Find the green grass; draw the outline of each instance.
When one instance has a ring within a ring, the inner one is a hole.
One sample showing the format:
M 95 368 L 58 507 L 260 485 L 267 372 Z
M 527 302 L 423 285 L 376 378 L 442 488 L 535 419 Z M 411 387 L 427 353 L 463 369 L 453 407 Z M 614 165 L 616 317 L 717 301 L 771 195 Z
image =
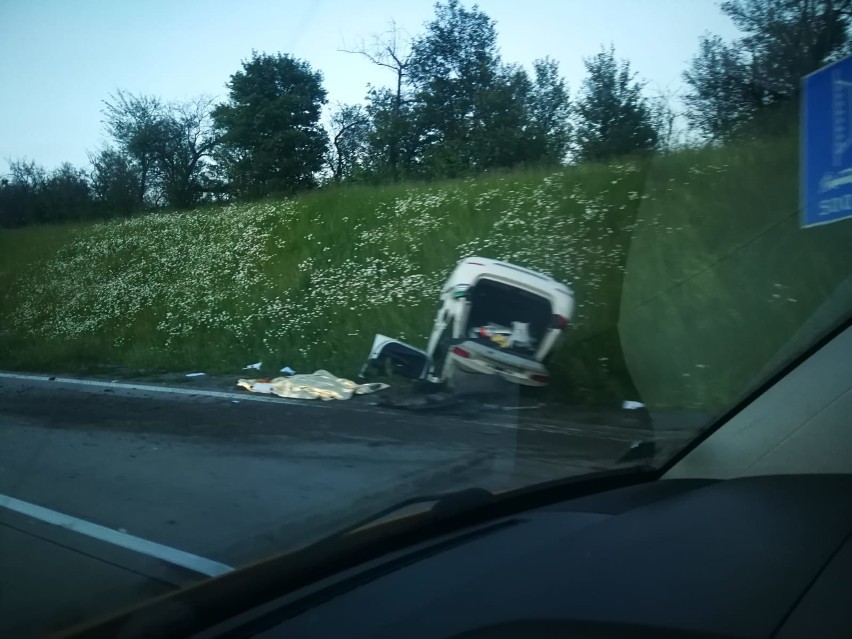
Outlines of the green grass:
M 796 214 L 796 140 L 784 137 L 732 148 L 688 151 L 649 160 L 505 174 L 442 183 L 328 188 L 293 199 L 241 204 L 184 213 L 161 213 L 135 219 L 0 231 L 0 368 L 90 373 L 117 366 L 131 373 L 199 370 L 238 374 L 243 365 L 262 359 L 273 371 L 285 364 L 302 371 L 326 368 L 347 377 L 356 374 L 377 331 L 424 346 L 433 319 L 439 287 L 457 260 L 470 254 L 505 259 L 545 272 L 574 286 L 579 308 L 566 340 L 552 363 L 554 396 L 572 401 L 611 402 L 639 396 L 659 406 L 723 407 L 742 391 L 849 271 L 850 236 L 847 223 L 800 231 Z
M 658 162 L 648 175 L 653 191 L 647 207 L 642 210 L 627 265 L 620 327 L 627 359 L 644 398 L 656 405 L 727 406 L 768 373 L 770 361 L 776 366 L 804 345 L 800 341 L 793 350 L 786 346 L 811 317 L 826 331 L 852 308 L 852 299 L 840 287 L 849 278 L 852 261 L 852 228 L 848 221 L 821 227 L 801 229 L 798 199 L 798 142 L 795 137 L 773 139 L 740 147 L 680 154 L 677 162 Z M 818 315 L 823 302 L 833 297 L 836 308 L 831 312 Z M 708 166 L 700 176 L 688 167 Z

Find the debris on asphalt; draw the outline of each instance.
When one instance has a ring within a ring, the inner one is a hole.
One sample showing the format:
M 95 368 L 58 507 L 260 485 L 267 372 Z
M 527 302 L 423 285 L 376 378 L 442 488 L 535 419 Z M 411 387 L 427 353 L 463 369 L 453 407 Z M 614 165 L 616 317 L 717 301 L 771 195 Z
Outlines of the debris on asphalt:
M 634 410 L 644 408 L 645 404 L 637 401 L 625 400 L 622 405 L 622 409 L 629 410 Z
M 252 392 L 277 395 L 284 398 L 301 399 L 348 400 L 354 395 L 361 395 L 375 392 L 388 388 L 389 384 L 379 383 L 360 384 L 344 378 L 339 378 L 326 370 L 319 370 L 312 374 L 302 374 L 270 379 L 238 379 L 237 385 Z
M 377 405 L 385 407 L 416 411 L 449 409 L 458 407 L 463 404 L 467 404 L 459 396 L 448 392 L 436 392 L 438 393 L 411 395 L 381 396 L 377 401 Z
M 616 463 L 635 462 L 639 460 L 647 460 L 652 459 L 656 451 L 656 443 L 652 440 L 644 441 L 638 440 L 632 442 L 626 452 L 618 459 Z
M 243 370 L 248 370 L 252 369 L 256 370 L 260 370 L 262 366 L 262 362 L 256 362 L 258 363 L 250 364 L 248 365 L 243 368 Z
M 188 378 L 201 377 L 206 376 L 206 373 L 202 372 L 195 372 L 193 373 L 189 373 L 184 376 Z
M 295 375 L 296 371 L 290 367 L 288 366 L 284 366 L 284 367 L 280 369 L 280 372 L 285 374 L 286 375 Z
M 546 404 L 544 402 L 540 402 L 534 405 L 514 406 L 510 406 L 490 403 L 482 404 L 483 408 L 492 410 L 507 411 L 534 410 L 545 408 Z

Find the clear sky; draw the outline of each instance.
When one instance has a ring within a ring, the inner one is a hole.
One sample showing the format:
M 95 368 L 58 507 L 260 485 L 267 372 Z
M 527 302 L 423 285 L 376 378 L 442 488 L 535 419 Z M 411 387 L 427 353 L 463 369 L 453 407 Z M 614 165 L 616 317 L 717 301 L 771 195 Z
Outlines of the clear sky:
M 178 100 L 204 94 L 225 98 L 227 80 L 252 50 L 289 53 L 306 60 L 323 73 L 330 103 L 362 101 L 367 84 L 390 84 L 391 74 L 354 55 L 341 52 L 340 48 L 353 48 L 373 34 L 386 30 L 390 20 L 413 36 L 433 14 L 433 1 L 427 0 L 0 0 L 0 174 L 6 170 L 6 160 L 26 157 L 51 168 L 64 161 L 87 166 L 87 150 L 95 150 L 102 141 L 100 102 L 118 88 L 137 94 L 153 94 L 165 100 Z M 681 72 L 697 48 L 699 35 L 707 31 L 730 37 L 735 33 L 729 20 L 720 13 L 717 0 L 480 0 L 479 7 L 496 20 L 503 61 L 531 65 L 532 60 L 549 55 L 557 60 L 574 94 L 583 78 L 582 57 L 596 53 L 603 44 L 614 43 L 618 56 L 628 58 L 636 71 L 648 82 L 648 90 L 675 94 L 682 89 Z

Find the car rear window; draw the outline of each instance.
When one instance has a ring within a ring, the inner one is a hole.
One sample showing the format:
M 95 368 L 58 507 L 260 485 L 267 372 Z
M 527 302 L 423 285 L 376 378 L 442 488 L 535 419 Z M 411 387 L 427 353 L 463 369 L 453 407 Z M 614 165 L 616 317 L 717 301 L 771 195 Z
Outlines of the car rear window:
M 472 287 L 469 293 L 471 304 L 470 311 L 466 324 L 466 333 L 474 328 L 491 324 L 507 327 L 511 327 L 514 322 L 521 322 L 529 324 L 529 333 L 534 340 L 539 341 L 549 326 L 553 314 L 550 300 L 531 291 L 494 280 L 482 278 Z

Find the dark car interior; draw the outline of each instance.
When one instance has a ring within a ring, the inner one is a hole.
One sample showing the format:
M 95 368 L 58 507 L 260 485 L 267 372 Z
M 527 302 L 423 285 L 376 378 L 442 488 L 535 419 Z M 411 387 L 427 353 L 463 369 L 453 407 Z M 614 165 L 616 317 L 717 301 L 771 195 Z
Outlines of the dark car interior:
M 513 322 L 529 323 L 529 333 L 535 344 L 539 341 L 549 326 L 552 318 L 551 304 L 547 299 L 528 291 L 489 279 L 481 279 L 468 292 L 468 299 L 470 303 L 470 312 L 467 319 L 465 336 L 474 328 L 494 324 L 511 327 Z

